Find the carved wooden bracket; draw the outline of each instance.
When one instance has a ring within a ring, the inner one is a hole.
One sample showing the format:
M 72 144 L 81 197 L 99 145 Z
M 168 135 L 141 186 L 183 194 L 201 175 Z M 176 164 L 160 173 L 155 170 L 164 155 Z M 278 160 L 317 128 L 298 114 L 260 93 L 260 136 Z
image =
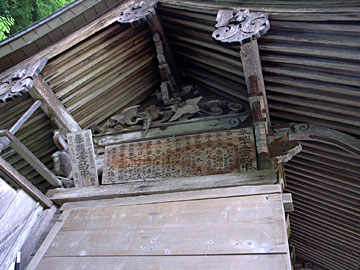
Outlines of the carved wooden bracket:
M 212 37 L 216 40 L 224 43 L 231 44 L 244 44 L 256 39 L 265 34 L 270 28 L 270 24 L 268 18 L 268 14 L 250 12 L 247 8 L 244 12 L 239 9 L 234 10 L 219 10 L 216 19 L 217 23 L 215 26 L 217 29 L 213 32 Z
M 274 127 L 274 136 L 278 137 L 287 134 L 290 140 L 295 140 L 300 141 L 304 140 L 311 141 L 317 141 L 333 145 L 338 147 L 346 151 L 355 155 L 360 156 L 360 139 L 354 137 L 342 132 L 332 129 L 311 124 L 305 123 L 299 123 L 297 124 L 293 123 L 285 126 Z
M 123 12 L 118 21 L 119 22 L 123 24 L 128 24 L 133 25 L 141 23 L 148 20 L 149 19 L 155 14 L 155 9 L 158 1 L 152 1 L 142 1 L 137 3 L 131 7 L 123 11 Z
M 32 88 L 34 84 L 34 80 L 40 73 L 47 63 L 47 59 L 43 58 L 43 59 L 37 61 L 23 68 L 16 71 L 16 72 L 1 80 L 0 85 L 0 101 L 5 103 L 9 100 L 15 99 L 16 97 L 21 96 L 26 93 Z
M 285 135 L 284 136 L 276 140 L 269 145 L 270 154 L 272 158 L 272 160 L 274 164 L 285 163 L 291 160 L 293 156 L 301 152 L 302 148 L 302 146 L 295 140 L 289 140 L 289 136 Z

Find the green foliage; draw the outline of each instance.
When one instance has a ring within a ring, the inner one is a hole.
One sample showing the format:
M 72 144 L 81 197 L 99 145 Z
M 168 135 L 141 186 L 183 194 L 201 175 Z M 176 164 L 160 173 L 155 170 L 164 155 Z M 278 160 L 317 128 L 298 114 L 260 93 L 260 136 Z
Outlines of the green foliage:
M 0 17 L 12 17 L 15 21 L 15 25 L 11 26 L 10 34 L 13 34 L 17 32 L 22 30 L 31 25 L 35 22 L 53 13 L 64 6 L 74 1 L 75 0 L 1 0 L 0 11 Z
M 11 28 L 14 24 L 14 19 L 10 17 L 6 17 L 0 16 L 0 41 L 1 41 L 7 38 L 7 35 L 10 34 L 10 30 Z

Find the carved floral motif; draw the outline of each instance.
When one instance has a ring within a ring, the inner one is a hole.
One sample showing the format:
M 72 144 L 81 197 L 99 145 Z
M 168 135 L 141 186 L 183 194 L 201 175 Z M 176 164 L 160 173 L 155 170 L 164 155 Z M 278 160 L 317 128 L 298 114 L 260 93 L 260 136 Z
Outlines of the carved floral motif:
M 268 14 L 250 12 L 248 9 L 244 11 L 236 10 L 219 10 L 217 17 L 217 23 L 215 26 L 217 29 L 213 32 L 212 37 L 216 40 L 225 43 L 230 43 L 228 44 L 237 43 L 244 44 L 258 38 L 266 33 L 270 28 L 270 24 L 268 18 Z

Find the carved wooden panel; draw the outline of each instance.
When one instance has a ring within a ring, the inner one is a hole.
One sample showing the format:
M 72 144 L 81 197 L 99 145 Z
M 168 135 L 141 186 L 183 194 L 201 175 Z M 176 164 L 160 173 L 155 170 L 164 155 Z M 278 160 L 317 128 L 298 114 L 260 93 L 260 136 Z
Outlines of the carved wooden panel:
M 119 183 L 143 179 L 166 178 L 185 177 L 225 173 L 256 170 L 256 154 L 254 142 L 253 128 L 244 128 L 242 129 L 204 133 L 195 135 L 179 136 L 136 142 L 122 144 L 114 146 L 107 146 L 105 149 L 105 158 L 102 184 L 106 184 Z
M 83 130 L 81 131 L 67 134 L 68 143 L 69 151 L 71 158 L 71 163 L 74 181 L 75 187 L 79 187 L 94 186 L 99 185 L 96 167 L 94 149 L 91 130 Z
M 39 60 L 20 69 L 4 78 L 0 82 L 0 101 L 5 103 L 9 100 L 15 99 L 16 97 L 21 96 L 25 93 L 27 93 L 29 89 L 33 87 L 34 83 L 34 79 L 38 76 L 47 63 L 47 59 L 43 58 Z

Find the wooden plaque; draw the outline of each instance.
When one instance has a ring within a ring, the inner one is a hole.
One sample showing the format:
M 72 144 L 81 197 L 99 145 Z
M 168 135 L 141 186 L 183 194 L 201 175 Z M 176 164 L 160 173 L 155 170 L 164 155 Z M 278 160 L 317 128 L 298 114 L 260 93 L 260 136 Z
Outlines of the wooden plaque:
M 169 178 L 197 176 L 256 170 L 256 154 L 254 142 L 253 128 L 244 128 L 242 129 L 205 133 L 193 135 L 171 137 L 123 144 L 105 147 L 105 157 L 102 183 L 106 184 L 119 183 L 146 179 Z
M 99 185 L 98 177 L 96 168 L 94 146 L 93 147 L 92 135 L 91 130 L 83 130 L 81 131 L 67 134 L 67 137 L 69 149 L 69 153 L 71 157 L 72 163 L 72 168 L 75 187 L 80 187 L 95 186 Z

